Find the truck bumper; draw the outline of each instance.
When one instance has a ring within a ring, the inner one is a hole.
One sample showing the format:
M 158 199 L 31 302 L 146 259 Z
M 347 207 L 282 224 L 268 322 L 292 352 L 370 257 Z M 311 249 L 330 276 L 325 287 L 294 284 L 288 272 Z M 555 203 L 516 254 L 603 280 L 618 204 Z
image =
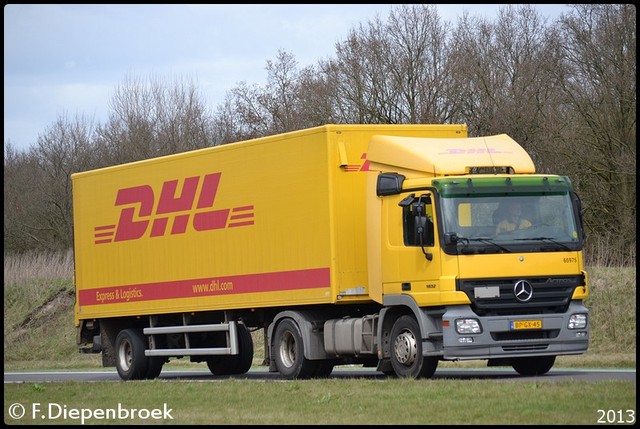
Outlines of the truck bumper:
M 582 354 L 587 351 L 589 340 L 589 326 L 588 309 L 577 301 L 570 303 L 568 310 L 562 314 L 542 314 L 480 317 L 473 312 L 469 306 L 448 307 L 443 316 L 443 360 L 466 360 L 530 356 Z M 457 333 L 456 321 L 460 319 L 475 319 L 481 325 L 482 333 Z M 575 314 L 587 314 L 587 322 L 585 328 L 569 329 L 570 317 Z M 529 322 L 521 329 L 516 329 L 516 322 Z

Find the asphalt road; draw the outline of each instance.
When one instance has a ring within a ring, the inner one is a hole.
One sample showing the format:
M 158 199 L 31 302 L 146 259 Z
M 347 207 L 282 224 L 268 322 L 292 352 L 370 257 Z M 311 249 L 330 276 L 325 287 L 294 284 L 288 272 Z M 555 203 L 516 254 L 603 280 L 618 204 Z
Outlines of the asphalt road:
M 510 382 L 527 381 L 555 381 L 574 380 L 589 381 L 622 380 L 636 381 L 636 369 L 597 369 L 563 368 L 553 369 L 543 376 L 527 377 L 520 376 L 512 368 L 466 368 L 462 369 L 440 368 L 436 372 L 432 379 L 481 379 Z M 69 381 L 85 381 L 89 382 L 110 381 L 121 381 L 115 370 L 102 370 L 98 371 L 44 371 L 4 372 L 4 383 L 56 382 Z M 265 368 L 252 369 L 244 375 L 226 376 L 214 376 L 207 369 L 189 370 L 164 370 L 160 375 L 161 379 L 181 381 L 204 381 L 213 382 L 231 379 L 264 380 L 287 381 L 278 373 L 271 373 Z M 373 369 L 365 368 L 344 368 L 336 367 L 329 378 L 343 378 L 386 379 L 386 375 Z

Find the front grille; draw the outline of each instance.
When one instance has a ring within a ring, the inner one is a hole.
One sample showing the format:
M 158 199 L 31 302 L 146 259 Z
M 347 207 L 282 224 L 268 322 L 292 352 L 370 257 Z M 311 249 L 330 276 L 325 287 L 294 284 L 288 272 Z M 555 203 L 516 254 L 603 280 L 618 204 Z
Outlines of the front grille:
M 547 349 L 549 345 L 547 344 L 524 344 L 520 345 L 511 345 L 502 347 L 503 351 L 508 352 L 531 351 L 542 351 Z
M 555 329 L 551 330 L 543 330 L 527 331 L 517 332 L 511 331 L 499 332 L 495 332 L 491 333 L 491 337 L 496 341 L 508 341 L 527 340 L 550 339 L 557 338 L 560 332 L 560 329 Z
M 480 316 L 501 315 L 542 314 L 564 313 L 567 309 L 576 286 L 584 285 L 584 276 L 567 276 L 565 277 L 540 277 L 462 280 L 458 282 L 458 290 L 465 292 L 471 302 L 473 311 Z M 532 287 L 533 292 L 530 300 L 526 302 L 517 301 L 514 291 L 514 285 L 521 280 L 527 281 Z M 499 288 L 499 297 L 477 298 L 474 292 L 475 288 L 487 288 Z

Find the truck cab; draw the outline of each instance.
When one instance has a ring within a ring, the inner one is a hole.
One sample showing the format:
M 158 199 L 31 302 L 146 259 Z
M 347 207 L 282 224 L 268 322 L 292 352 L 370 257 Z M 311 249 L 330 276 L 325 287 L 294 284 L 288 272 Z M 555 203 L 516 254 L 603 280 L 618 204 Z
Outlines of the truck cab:
M 390 314 L 403 308 L 412 308 L 408 316 L 416 321 L 421 335 L 407 334 L 404 338 L 406 354 L 398 358 L 398 349 L 391 343 L 387 352 L 394 369 L 414 376 L 423 370 L 409 356 L 422 354 L 426 362 L 422 367 L 434 367 L 436 360 L 486 359 L 490 365 L 512 365 L 521 375 L 543 374 L 551 368 L 557 355 L 585 353 L 588 345 L 588 311 L 581 302 L 588 297 L 587 275 L 582 264 L 583 233 L 580 202 L 568 177 L 536 174 L 529 155 L 506 135 L 477 138 L 440 140 L 395 138 L 372 139 L 367 157 L 378 174 L 369 180 L 369 275 L 374 293 Z M 384 334 L 399 330 L 383 320 L 378 343 L 384 344 Z

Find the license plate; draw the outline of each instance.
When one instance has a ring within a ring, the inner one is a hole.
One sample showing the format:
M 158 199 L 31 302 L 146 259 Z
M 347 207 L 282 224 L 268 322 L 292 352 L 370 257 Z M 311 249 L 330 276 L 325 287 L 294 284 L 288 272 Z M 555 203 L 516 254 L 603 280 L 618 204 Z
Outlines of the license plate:
M 510 325 L 511 330 L 515 330 L 538 329 L 542 329 L 542 321 L 540 320 L 521 320 L 517 321 L 511 321 L 511 327 Z

